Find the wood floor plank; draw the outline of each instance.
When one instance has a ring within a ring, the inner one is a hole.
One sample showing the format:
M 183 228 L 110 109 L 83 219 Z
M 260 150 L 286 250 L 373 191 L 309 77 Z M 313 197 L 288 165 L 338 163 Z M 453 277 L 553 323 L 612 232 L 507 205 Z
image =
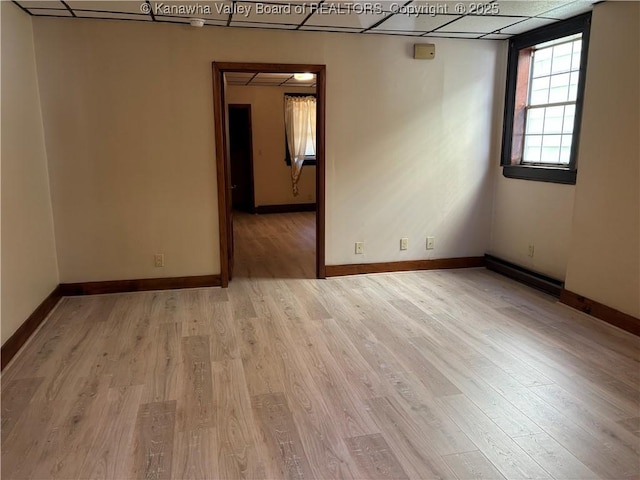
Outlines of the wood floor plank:
M 263 327 L 258 319 L 239 319 L 239 326 L 241 334 L 239 341 L 242 361 L 249 394 L 253 396 L 266 393 L 274 393 L 284 391 L 284 386 L 278 370 L 272 367 L 276 362 L 271 343 L 267 338 Z
M 182 343 L 181 336 L 182 322 L 164 322 L 156 325 L 152 336 L 150 357 L 145 378 L 145 387 L 142 401 L 146 403 L 178 400 L 178 381 L 179 367 L 183 360 L 181 348 Z
M 383 397 L 374 399 L 368 401 L 369 406 L 384 436 L 389 439 L 389 444 L 410 478 L 448 479 L 454 477 L 453 473 L 435 450 L 428 438 L 415 424 L 410 417 L 387 399 Z
M 295 422 L 301 430 L 315 433 L 311 435 L 305 435 L 302 440 L 313 470 L 313 476 L 323 478 L 354 478 L 357 472 L 357 467 L 349 455 L 344 440 L 345 436 L 339 432 L 349 431 L 330 414 L 318 389 L 305 366 L 286 331 L 272 318 L 265 318 L 263 324 L 274 347 L 277 363 L 284 384 L 286 397 Z
M 212 304 L 207 310 L 207 315 L 210 321 L 211 349 L 211 361 L 222 361 L 240 358 L 240 350 L 238 337 L 231 311 L 231 304 L 228 302 L 217 302 Z
M 194 430 L 175 432 L 171 479 L 203 480 L 221 478 L 218 473 L 219 472 L 217 451 L 216 435 L 215 428 L 199 428 Z
M 583 399 L 574 398 L 556 386 L 544 386 L 529 389 L 547 404 L 553 406 L 576 424 L 603 442 L 612 445 L 617 449 L 633 451 L 636 455 L 640 455 L 640 444 L 632 429 L 631 431 L 618 421 L 611 420 L 608 416 L 602 414 L 592 407 L 592 404 Z
M 467 398 L 463 395 L 446 397 L 442 402 L 446 407 L 450 416 L 474 442 L 478 448 L 495 466 L 506 478 L 513 479 L 519 478 L 540 479 L 553 478 L 542 468 L 478 408 Z
M 5 386 L 3 381 L 1 412 L 1 432 L 2 444 L 4 442 L 29 404 L 33 396 L 38 388 L 42 383 L 44 379 L 42 376 L 37 378 L 31 378 L 19 379 L 8 382 Z
M 142 404 L 138 410 L 133 453 L 134 457 L 132 477 L 138 479 L 170 479 L 172 474 L 172 463 L 174 444 L 174 439 L 176 404 L 175 400 Z
M 347 444 L 350 452 L 368 479 L 392 479 L 396 480 L 409 478 L 402 467 L 400 463 L 381 434 L 372 434 L 362 436 L 347 438 Z
M 186 431 L 201 428 L 208 428 L 214 426 L 214 409 L 213 386 L 209 340 L 209 336 L 190 336 L 182 338 L 182 349 L 183 359 L 178 377 L 178 387 L 179 401 L 177 405 L 177 423 L 179 431 Z
M 215 412 L 214 423 L 217 436 L 216 442 L 218 458 L 217 462 L 221 478 L 262 478 L 266 476 L 265 465 L 257 441 L 257 434 L 241 359 L 236 359 L 223 362 L 212 362 L 215 388 Z
M 472 480 L 497 480 L 505 478 L 487 458 L 479 451 L 474 451 L 449 455 L 442 457 L 458 478 Z
M 94 377 L 88 378 L 82 377 L 77 380 L 75 387 L 76 395 L 66 403 L 66 408 L 62 408 L 52 420 L 47 438 L 37 462 L 37 467 L 33 473 L 36 478 L 55 478 L 60 479 L 75 478 L 79 476 L 81 467 L 91 449 L 93 443 L 99 432 L 95 427 L 95 418 L 102 418 L 107 407 L 108 388 L 110 383 L 110 377 Z
M 562 479 L 588 480 L 601 478 L 592 471 L 565 449 L 551 437 L 545 433 L 520 437 L 514 439 L 517 444 L 543 467 L 553 478 Z
M 133 450 L 133 438 L 135 430 L 137 412 L 143 388 L 140 384 L 135 386 L 110 388 L 107 395 L 108 404 L 106 410 L 97 423 L 97 430 L 98 434 L 90 448 L 91 454 L 86 456 L 78 477 L 85 479 L 109 479 L 118 480 L 128 477 L 133 461 L 131 454 Z
M 262 438 L 269 451 L 270 456 L 277 465 L 278 477 L 289 479 L 304 479 L 313 477 L 312 472 L 296 427 L 285 397 L 282 393 L 271 393 L 252 397 L 252 405 L 257 421 L 261 426 L 262 432 Z
M 536 422 L 547 433 L 584 464 L 603 478 L 636 478 L 640 473 L 640 465 L 638 461 L 638 455 L 634 450 L 624 443 L 601 432 L 595 435 L 577 425 L 570 416 L 566 416 L 564 412 L 545 402 L 536 395 L 526 390 L 513 390 L 508 393 L 510 402 Z
M 511 436 L 517 436 L 540 433 L 540 427 L 507 400 L 480 379 L 475 378 L 458 355 L 455 348 L 444 349 L 424 337 L 410 339 L 417 346 L 446 376 L 458 386 L 465 395 L 473 401 L 476 406 L 507 434 Z
M 621 420 L 620 419 L 617 423 L 627 430 L 631 432 L 636 436 L 640 437 L 640 416 Z

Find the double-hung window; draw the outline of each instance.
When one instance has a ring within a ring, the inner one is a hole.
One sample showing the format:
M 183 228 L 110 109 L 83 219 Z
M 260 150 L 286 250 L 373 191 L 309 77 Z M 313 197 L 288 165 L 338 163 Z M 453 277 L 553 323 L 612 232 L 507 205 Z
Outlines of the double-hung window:
M 514 37 L 510 42 L 501 165 L 505 176 L 515 178 L 562 183 L 575 183 L 577 169 L 576 164 L 586 65 L 590 18 L 590 13 L 578 17 Z

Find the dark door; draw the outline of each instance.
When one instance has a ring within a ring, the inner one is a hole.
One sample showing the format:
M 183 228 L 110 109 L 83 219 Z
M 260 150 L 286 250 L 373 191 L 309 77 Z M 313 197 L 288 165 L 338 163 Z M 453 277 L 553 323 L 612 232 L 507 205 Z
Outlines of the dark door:
M 254 195 L 252 149 L 251 105 L 238 105 L 230 104 L 229 109 L 229 144 L 231 179 L 232 209 L 254 213 Z

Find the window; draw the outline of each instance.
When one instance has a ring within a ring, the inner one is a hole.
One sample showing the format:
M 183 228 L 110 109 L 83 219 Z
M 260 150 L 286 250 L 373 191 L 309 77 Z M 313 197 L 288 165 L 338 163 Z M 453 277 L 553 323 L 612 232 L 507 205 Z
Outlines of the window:
M 306 136 L 305 159 L 303 165 L 316 165 L 316 149 L 315 140 L 316 136 L 314 131 L 315 127 L 315 122 L 309 122 Z M 287 133 L 285 127 L 285 161 L 288 166 L 291 166 L 291 156 L 288 141 Z M 286 93 L 285 96 L 302 97 L 316 97 L 316 94 Z
M 560 183 L 575 184 L 577 154 L 588 45 L 590 14 L 586 14 L 514 37 L 510 42 L 507 79 L 507 87 L 501 163 L 503 167 L 503 174 L 508 177 Z

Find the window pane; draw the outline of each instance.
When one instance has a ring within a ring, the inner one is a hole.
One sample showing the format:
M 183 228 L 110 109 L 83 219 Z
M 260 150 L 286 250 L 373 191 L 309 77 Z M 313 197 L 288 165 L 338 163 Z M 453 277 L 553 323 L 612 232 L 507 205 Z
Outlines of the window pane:
M 579 70 L 580 66 L 581 54 L 581 49 L 582 43 L 581 41 L 577 41 L 573 43 L 573 49 L 572 66 L 572 70 Z
M 575 110 L 575 105 L 567 105 L 565 108 L 564 114 L 563 133 L 573 133 L 574 124 Z
M 579 72 L 572 72 L 570 76 L 569 92 L 568 99 L 568 100 L 572 101 L 575 101 L 577 97 L 577 92 L 579 76 Z
M 543 108 L 534 108 L 528 110 L 527 115 L 526 124 L 526 128 L 525 132 L 527 135 L 532 134 L 542 134 L 543 132 L 544 117 L 545 109 Z
M 533 77 L 535 78 L 549 75 L 551 72 L 551 62 L 552 48 L 545 49 L 539 50 L 534 53 L 533 72 Z
M 532 83 L 530 99 L 530 104 L 535 105 L 548 103 L 548 99 L 550 78 L 548 77 L 541 77 L 543 78 L 533 79 Z
M 567 43 L 553 47 L 553 51 L 552 72 L 553 74 L 557 73 L 566 72 L 571 69 L 571 64 L 573 47 L 573 43 Z
M 562 135 L 561 147 L 560 156 L 560 164 L 570 164 L 570 159 L 572 140 L 572 135 Z
M 523 156 L 523 162 L 539 163 L 540 161 L 542 139 L 542 135 L 525 135 L 525 144 Z
M 561 143 L 561 135 L 545 135 L 543 139 L 540 163 L 559 163 L 559 159 Z
M 570 73 L 566 73 L 552 76 L 550 80 L 550 86 L 549 103 L 555 103 L 567 101 L 569 90 Z
M 305 152 L 305 156 L 315 156 L 315 146 L 311 140 L 308 140 L 307 143 Z
M 557 107 L 550 107 L 545 109 L 546 111 L 544 125 L 544 134 L 557 134 L 562 133 L 563 126 L 564 112 L 564 106 L 559 106 Z

